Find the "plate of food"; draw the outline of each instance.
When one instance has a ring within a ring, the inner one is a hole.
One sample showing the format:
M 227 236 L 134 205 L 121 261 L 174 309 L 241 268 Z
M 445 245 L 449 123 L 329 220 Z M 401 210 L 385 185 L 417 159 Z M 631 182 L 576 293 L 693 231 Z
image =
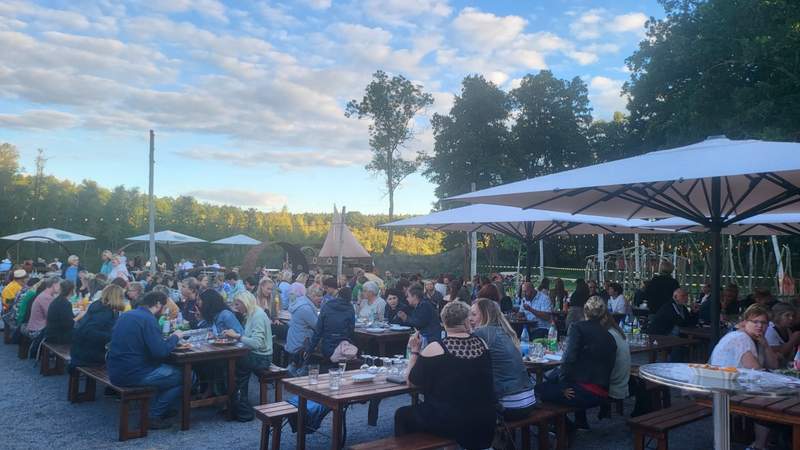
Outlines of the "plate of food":
M 737 379 L 740 373 L 738 369 L 734 367 L 723 367 L 707 364 L 687 364 L 697 375 L 705 377 L 727 380 L 733 380 Z
M 376 376 L 375 374 L 367 373 L 357 373 L 359 374 L 354 374 L 352 377 L 353 382 L 357 383 L 361 383 L 370 382 L 374 380 Z
M 222 346 L 235 344 L 237 342 L 235 339 L 227 338 L 217 338 L 212 341 L 212 345 Z
M 178 351 L 178 352 L 191 350 L 190 349 L 192 348 L 192 344 L 188 342 L 184 342 L 177 344 L 173 351 Z
M 380 327 L 367 327 L 369 328 L 365 328 L 365 331 L 373 333 L 381 333 L 385 331 L 385 329 Z
M 395 331 L 407 331 L 411 329 L 411 327 L 407 326 L 400 325 L 396 324 L 393 324 L 390 326 L 390 330 Z

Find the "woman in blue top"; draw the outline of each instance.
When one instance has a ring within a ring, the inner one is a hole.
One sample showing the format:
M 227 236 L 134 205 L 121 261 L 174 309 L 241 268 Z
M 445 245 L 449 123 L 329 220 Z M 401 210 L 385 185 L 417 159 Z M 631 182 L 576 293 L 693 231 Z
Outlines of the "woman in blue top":
M 198 324 L 198 328 L 210 327 L 215 336 L 222 336 L 225 330 L 231 329 L 238 334 L 243 333 L 243 328 L 236 316 L 227 306 L 221 294 L 214 290 L 206 290 L 200 294 L 200 312 L 203 320 Z

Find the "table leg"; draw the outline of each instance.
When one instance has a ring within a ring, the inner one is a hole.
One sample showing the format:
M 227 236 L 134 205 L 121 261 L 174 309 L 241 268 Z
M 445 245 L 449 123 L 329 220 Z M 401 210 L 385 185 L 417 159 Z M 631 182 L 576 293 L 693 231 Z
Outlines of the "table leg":
M 234 403 L 234 397 L 237 391 L 236 380 L 236 358 L 229 358 L 227 362 L 227 393 L 228 397 L 227 404 L 227 418 L 229 421 L 235 419 Z
M 333 414 L 332 423 L 331 450 L 338 450 L 342 448 L 342 408 L 337 408 L 332 411 Z
M 379 340 L 378 343 L 378 356 L 383 357 L 388 355 L 386 355 L 386 351 L 385 349 L 386 345 L 384 340 Z
M 730 450 L 730 424 L 729 401 L 729 395 L 724 392 L 713 392 L 713 411 L 714 433 L 714 446 L 715 450 Z
M 183 389 L 181 415 L 181 430 L 188 430 L 190 427 L 191 401 L 192 379 L 192 363 L 184 363 L 183 368 Z
M 307 400 L 303 397 L 298 396 L 298 414 L 296 424 L 297 422 L 297 450 L 305 450 L 305 420 L 307 409 Z

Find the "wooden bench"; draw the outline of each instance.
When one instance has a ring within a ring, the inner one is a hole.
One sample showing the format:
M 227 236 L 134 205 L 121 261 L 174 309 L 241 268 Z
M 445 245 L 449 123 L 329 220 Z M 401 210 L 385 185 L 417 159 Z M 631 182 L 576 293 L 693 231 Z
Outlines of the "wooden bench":
M 118 435 L 120 441 L 147 436 L 149 423 L 148 419 L 149 403 L 151 398 L 156 392 L 154 388 L 148 387 L 120 387 L 111 383 L 105 367 L 78 367 L 75 371 L 75 381 L 76 385 L 73 391 L 73 378 L 71 373 L 70 386 L 70 401 L 77 403 L 95 400 L 96 382 L 100 383 L 119 393 L 121 404 Z M 138 400 L 140 409 L 139 413 L 140 419 L 138 429 L 130 430 L 129 423 L 129 417 L 130 403 Z M 80 374 L 84 375 L 86 379 L 84 391 L 80 391 L 79 378 Z
M 646 414 L 628 420 L 628 425 L 632 430 L 635 450 L 644 450 L 647 446 L 646 439 L 655 440 L 658 450 L 668 450 L 668 432 L 672 429 L 701 419 L 710 416 L 712 412 L 710 408 L 696 403 L 686 403 Z
M 71 360 L 70 353 L 71 346 L 68 344 L 53 344 L 44 342 L 40 351 L 40 373 L 44 376 L 58 375 L 63 374 L 65 368 Z M 51 367 L 51 357 L 54 361 L 54 365 Z
M 272 450 L 280 450 L 280 442 L 283 420 L 297 414 L 297 407 L 285 401 L 278 401 L 273 403 L 259 405 L 254 407 L 255 415 L 262 423 L 262 428 L 260 444 L 260 450 L 267 450 L 269 446 L 269 437 L 271 428 L 273 433 L 272 442 Z
M 757 420 L 787 425 L 792 427 L 792 449 L 800 449 L 800 396 L 782 397 L 762 397 L 741 395 L 730 397 L 730 413 Z M 710 398 L 696 400 L 698 404 L 709 407 L 713 404 Z
M 12 340 L 12 333 L 13 331 L 11 326 L 6 322 L 5 324 L 4 322 L 3 334 L 3 338 L 4 344 L 10 344 Z
M 413 433 L 407 435 L 396 437 L 391 437 L 370 442 L 353 445 L 349 447 L 352 450 L 433 450 L 453 448 L 458 448 L 458 444 L 453 440 L 426 433 Z
M 557 440 L 559 448 L 566 448 L 566 444 L 562 445 L 562 439 L 566 439 L 566 421 L 565 412 L 559 409 L 537 408 L 526 418 L 511 422 L 505 422 L 505 426 L 509 431 L 520 430 L 521 434 L 522 449 L 531 449 L 531 435 L 530 430 L 532 426 L 537 426 L 538 430 L 539 450 L 545 450 L 549 449 L 549 424 L 551 420 L 555 420 L 556 430 L 563 430 L 563 435 L 559 437 L 557 432 Z
M 269 383 L 274 383 L 274 396 L 275 402 L 280 402 L 282 395 L 281 382 L 280 380 L 288 376 L 288 370 L 272 364 L 269 369 L 262 369 L 255 371 L 259 381 L 260 389 L 259 405 L 268 403 L 268 393 L 267 391 Z

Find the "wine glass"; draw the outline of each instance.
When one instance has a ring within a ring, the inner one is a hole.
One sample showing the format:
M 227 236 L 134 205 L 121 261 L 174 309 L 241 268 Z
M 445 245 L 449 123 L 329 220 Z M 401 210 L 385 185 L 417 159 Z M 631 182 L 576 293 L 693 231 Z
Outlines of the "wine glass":
M 360 370 L 365 371 L 363 372 L 368 372 L 370 366 L 367 363 L 368 359 L 372 357 L 371 356 L 366 354 L 362 354 L 361 356 L 364 361 L 364 363 L 360 366 Z
M 369 368 L 369 370 L 371 373 L 375 373 L 379 370 L 375 363 L 378 358 L 377 356 L 370 356 L 372 364 L 371 365 Z

